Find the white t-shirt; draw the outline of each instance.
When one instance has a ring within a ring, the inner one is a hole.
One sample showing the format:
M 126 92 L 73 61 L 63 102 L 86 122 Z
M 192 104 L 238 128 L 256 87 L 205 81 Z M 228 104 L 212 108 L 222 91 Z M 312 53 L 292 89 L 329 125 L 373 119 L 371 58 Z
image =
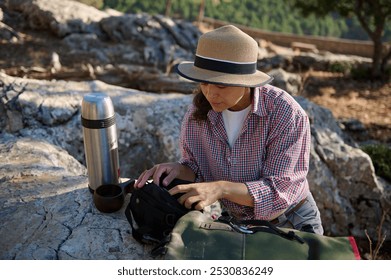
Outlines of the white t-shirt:
M 246 108 L 240 111 L 234 111 L 226 110 L 222 111 L 222 113 L 225 129 L 227 134 L 230 147 L 232 147 L 239 135 L 243 126 L 243 124 L 251 109 L 251 105 Z

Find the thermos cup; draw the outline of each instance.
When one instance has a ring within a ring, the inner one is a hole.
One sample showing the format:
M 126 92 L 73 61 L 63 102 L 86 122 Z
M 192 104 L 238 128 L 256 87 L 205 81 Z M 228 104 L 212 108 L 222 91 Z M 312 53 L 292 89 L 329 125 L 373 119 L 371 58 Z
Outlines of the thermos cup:
M 83 98 L 82 104 L 81 121 L 83 128 L 83 134 L 86 162 L 88 172 L 89 188 L 92 193 L 101 185 L 114 184 L 118 184 L 120 176 L 118 149 L 118 142 L 115 118 L 115 113 L 112 101 L 105 93 L 96 92 L 94 93 L 86 94 Z

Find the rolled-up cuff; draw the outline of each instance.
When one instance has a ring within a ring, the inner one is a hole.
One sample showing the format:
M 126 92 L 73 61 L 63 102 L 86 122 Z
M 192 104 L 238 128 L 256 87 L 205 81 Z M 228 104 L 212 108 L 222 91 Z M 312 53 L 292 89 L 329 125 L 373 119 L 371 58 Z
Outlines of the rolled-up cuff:
M 199 169 L 197 165 L 194 163 L 190 161 L 181 159 L 177 162 L 185 166 L 186 166 L 191 169 L 194 173 L 196 177 L 195 178 L 195 182 L 201 182 L 202 180 L 202 179 L 199 173 Z

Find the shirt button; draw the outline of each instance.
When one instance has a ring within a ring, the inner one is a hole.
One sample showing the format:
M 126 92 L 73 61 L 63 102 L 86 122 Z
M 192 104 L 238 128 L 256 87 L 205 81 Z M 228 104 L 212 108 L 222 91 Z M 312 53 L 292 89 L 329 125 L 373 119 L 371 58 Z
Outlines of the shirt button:
M 231 162 L 231 157 L 229 157 L 227 158 L 228 162 Z

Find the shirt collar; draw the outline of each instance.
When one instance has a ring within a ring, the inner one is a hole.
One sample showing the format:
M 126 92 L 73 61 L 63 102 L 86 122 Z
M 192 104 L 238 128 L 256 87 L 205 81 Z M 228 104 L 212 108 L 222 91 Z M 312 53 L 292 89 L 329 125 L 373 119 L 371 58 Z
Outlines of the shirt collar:
M 266 88 L 262 87 L 256 87 L 254 90 L 254 96 L 252 102 L 252 112 L 260 116 L 265 116 L 267 115 L 267 111 L 266 109 L 264 100 L 262 100 L 262 92 L 265 88 L 266 91 Z

